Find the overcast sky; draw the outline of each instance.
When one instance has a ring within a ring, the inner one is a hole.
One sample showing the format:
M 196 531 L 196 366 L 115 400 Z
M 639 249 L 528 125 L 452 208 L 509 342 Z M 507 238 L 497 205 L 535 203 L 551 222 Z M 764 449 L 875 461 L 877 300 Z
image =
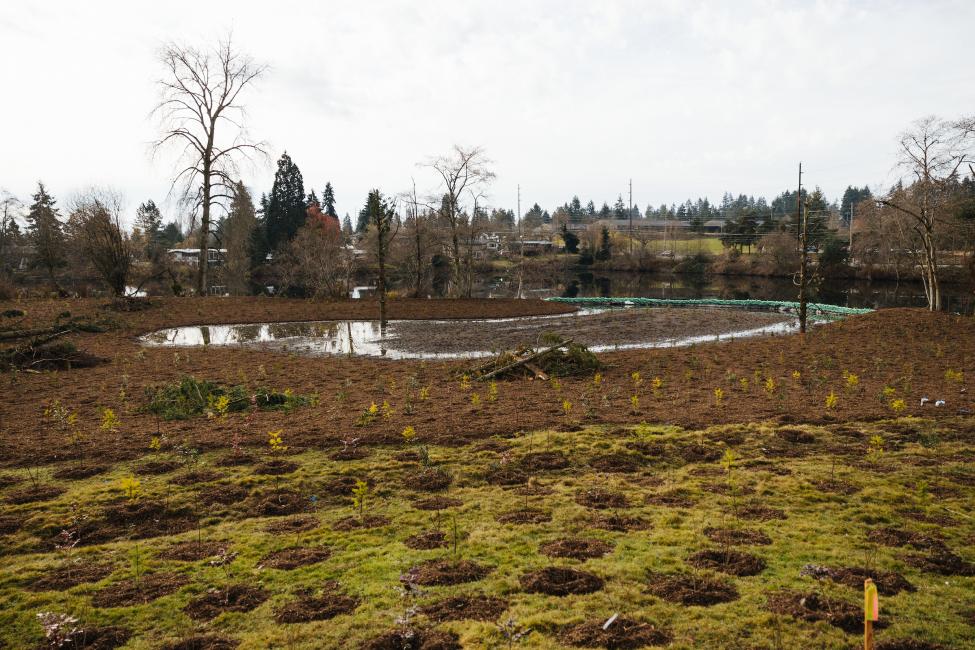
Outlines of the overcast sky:
M 550 210 L 576 195 L 611 204 L 633 178 L 633 202 L 645 207 L 704 195 L 718 200 L 725 191 L 771 197 L 795 185 L 797 161 L 803 160 L 807 181 L 836 198 L 848 184 L 879 186 L 892 182 L 895 136 L 915 118 L 928 114 L 951 116 L 975 113 L 971 52 L 975 1 L 782 2 L 737 0 L 726 2 L 505 1 L 303 2 L 14 1 L 0 3 L 0 186 L 27 200 L 41 178 L 63 205 L 72 194 L 90 185 L 109 185 L 124 193 L 131 213 L 142 200 L 155 198 L 168 218 L 178 216 L 175 201 L 165 202 L 174 165 L 173 156 L 151 159 L 148 148 L 159 127 L 148 115 L 157 97 L 159 46 L 169 39 L 205 47 L 231 31 L 238 47 L 271 67 L 263 81 L 246 98 L 249 131 L 271 144 L 272 163 L 245 171 L 243 180 L 258 195 L 271 187 L 275 159 L 286 149 L 303 172 L 306 191 L 333 182 L 340 214 L 356 212 L 373 186 L 391 194 L 406 189 L 414 176 L 420 190 L 436 190 L 435 178 L 416 164 L 457 144 L 485 146 L 498 176 L 490 192 L 491 205 L 514 209 L 520 182 L 523 212 L 535 201 Z

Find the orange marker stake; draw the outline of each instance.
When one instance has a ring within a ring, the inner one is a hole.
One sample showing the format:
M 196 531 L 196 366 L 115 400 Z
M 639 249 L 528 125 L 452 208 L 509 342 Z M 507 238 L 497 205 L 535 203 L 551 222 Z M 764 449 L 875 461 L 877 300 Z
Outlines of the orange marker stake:
M 873 630 L 873 623 L 879 620 L 879 601 L 877 588 L 872 579 L 867 578 L 864 582 L 864 650 L 875 650 L 875 646 Z

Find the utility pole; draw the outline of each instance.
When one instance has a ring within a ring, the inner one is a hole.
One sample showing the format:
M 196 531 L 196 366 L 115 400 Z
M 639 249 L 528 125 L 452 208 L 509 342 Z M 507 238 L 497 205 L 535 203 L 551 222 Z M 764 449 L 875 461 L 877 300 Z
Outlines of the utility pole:
M 519 276 L 518 285 L 517 298 L 523 298 L 523 284 L 524 254 L 524 241 L 522 217 L 520 206 L 520 183 L 517 186 L 517 200 L 518 222 L 520 249 Z
M 797 203 L 796 214 L 797 236 L 800 252 L 799 287 L 799 317 L 800 333 L 806 333 L 806 316 L 807 306 L 806 302 L 807 268 L 808 257 L 807 248 L 807 229 L 808 207 L 803 213 L 801 200 L 802 178 L 802 163 L 799 162 L 799 179 L 797 193 Z
M 629 181 L 629 207 L 628 211 L 629 217 L 629 255 L 632 259 L 633 230 L 633 222 L 632 199 L 632 177 Z

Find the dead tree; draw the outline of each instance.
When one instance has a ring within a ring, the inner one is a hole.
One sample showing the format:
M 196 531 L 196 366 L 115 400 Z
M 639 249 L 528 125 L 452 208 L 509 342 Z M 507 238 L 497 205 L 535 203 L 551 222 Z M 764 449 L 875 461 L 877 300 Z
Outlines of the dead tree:
M 450 231 L 453 274 L 453 295 L 460 289 L 462 276 L 460 245 L 461 230 L 464 224 L 464 218 L 461 203 L 461 197 L 465 191 L 474 191 L 487 185 L 496 177 L 489 167 L 491 163 L 481 147 L 466 148 L 455 145 L 450 153 L 430 160 L 423 165 L 436 171 L 442 181 L 443 192 L 441 206 L 441 216 L 447 224 Z
M 81 249 L 84 256 L 97 272 L 116 297 L 125 296 L 131 270 L 133 256 L 131 243 L 121 224 L 121 199 L 118 194 L 110 191 L 92 190 L 75 201 L 70 218 L 72 229 L 80 240 Z
M 970 153 L 972 131 L 932 116 L 915 121 L 901 136 L 898 143 L 900 152 L 898 166 L 914 178 L 907 188 L 897 186 L 878 202 L 910 217 L 913 230 L 921 244 L 921 272 L 929 310 L 941 310 L 941 300 L 938 273 L 938 226 L 946 217 L 946 206 L 951 199 L 951 185 L 956 179 L 960 167 L 971 160 Z
M 182 197 L 189 205 L 193 221 L 199 218 L 199 263 L 197 271 L 197 295 L 204 296 L 207 289 L 208 251 L 213 207 L 225 206 L 234 196 L 238 160 L 252 155 L 267 156 L 263 142 L 250 141 L 243 125 L 244 109 L 240 99 L 242 91 L 254 83 L 266 70 L 266 66 L 257 64 L 249 57 L 235 50 L 228 38 L 211 51 L 173 44 L 166 46 L 160 57 L 166 73 L 160 84 L 162 97 L 153 112 L 161 119 L 161 137 L 153 144 L 155 151 L 171 145 L 180 151 L 180 159 L 172 187 L 182 186 Z

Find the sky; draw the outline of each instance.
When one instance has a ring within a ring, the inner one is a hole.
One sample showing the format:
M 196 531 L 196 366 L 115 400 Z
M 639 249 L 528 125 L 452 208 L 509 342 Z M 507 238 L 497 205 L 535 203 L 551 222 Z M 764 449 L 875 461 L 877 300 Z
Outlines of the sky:
M 456 145 L 485 147 L 497 177 L 487 192 L 489 206 L 516 209 L 519 184 L 522 213 L 536 202 L 550 211 L 577 195 L 598 205 L 626 195 L 632 178 L 634 204 L 669 204 L 700 196 L 719 201 L 723 192 L 771 197 L 795 186 L 799 160 L 803 162 L 805 183 L 838 198 L 847 185 L 889 186 L 895 179 L 896 138 L 913 120 L 931 114 L 952 117 L 975 114 L 975 90 L 970 67 L 975 4 L 969 1 L 907 0 L 793 2 L 738 0 L 725 2 L 592 0 L 394 1 L 169 2 L 24 0 L 0 3 L 0 187 L 27 201 L 41 179 L 62 205 L 90 186 L 113 188 L 124 196 L 130 218 L 139 203 L 152 197 L 168 219 L 184 217 L 171 189 L 176 155 L 150 152 L 161 125 L 150 116 L 164 72 L 157 56 L 164 43 L 173 42 L 207 48 L 231 34 L 236 47 L 269 67 L 265 77 L 243 97 L 249 134 L 269 144 L 270 159 L 241 169 L 242 179 L 257 196 L 271 188 L 276 160 L 285 149 L 303 173 L 306 191 L 334 184 L 339 214 L 356 213 L 373 187 L 393 195 L 415 184 L 421 193 L 436 194 L 436 178 L 420 164 Z

